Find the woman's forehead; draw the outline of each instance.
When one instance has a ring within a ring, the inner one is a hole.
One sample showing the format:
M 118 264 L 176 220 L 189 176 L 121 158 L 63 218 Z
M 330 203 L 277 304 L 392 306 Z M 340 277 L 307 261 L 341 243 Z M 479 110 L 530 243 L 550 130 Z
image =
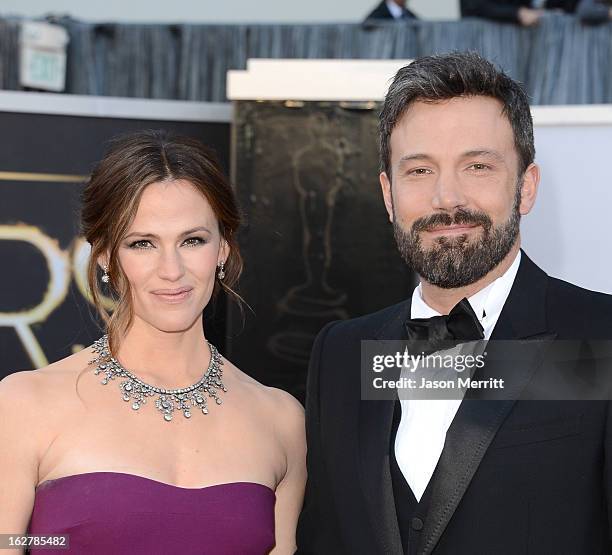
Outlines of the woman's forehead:
M 173 180 L 171 181 L 156 182 L 146 187 L 141 196 L 137 210 L 136 218 L 159 219 L 176 219 L 182 216 L 189 219 L 195 215 L 199 218 L 214 218 L 214 213 L 210 204 L 202 192 L 197 189 L 195 185 L 185 180 Z

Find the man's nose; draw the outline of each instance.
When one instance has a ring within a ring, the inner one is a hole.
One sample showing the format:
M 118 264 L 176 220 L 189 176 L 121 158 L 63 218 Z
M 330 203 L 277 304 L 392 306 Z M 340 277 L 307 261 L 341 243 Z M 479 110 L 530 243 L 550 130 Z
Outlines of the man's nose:
M 437 210 L 452 211 L 465 206 L 467 202 L 462 186 L 456 176 L 450 173 L 440 173 L 436 182 L 432 202 L 432 207 Z

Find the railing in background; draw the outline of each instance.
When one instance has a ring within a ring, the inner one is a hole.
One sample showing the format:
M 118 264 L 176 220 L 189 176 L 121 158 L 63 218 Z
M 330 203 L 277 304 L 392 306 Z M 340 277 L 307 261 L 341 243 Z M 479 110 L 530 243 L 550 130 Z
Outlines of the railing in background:
M 358 24 L 300 25 L 149 25 L 84 23 L 68 19 L 56 20 L 69 31 L 67 92 L 76 94 L 209 101 L 225 101 L 226 73 L 229 69 L 243 69 L 248 58 L 413 58 L 421 55 L 456 50 L 475 50 L 502 66 L 513 77 L 525 83 L 534 104 L 583 104 L 612 102 L 612 24 L 587 27 L 571 16 L 556 15 L 545 19 L 537 28 L 530 29 L 475 20 L 444 22 L 423 21 L 377 24 L 368 28 Z M 19 89 L 17 72 L 19 19 L 0 19 L 0 89 Z

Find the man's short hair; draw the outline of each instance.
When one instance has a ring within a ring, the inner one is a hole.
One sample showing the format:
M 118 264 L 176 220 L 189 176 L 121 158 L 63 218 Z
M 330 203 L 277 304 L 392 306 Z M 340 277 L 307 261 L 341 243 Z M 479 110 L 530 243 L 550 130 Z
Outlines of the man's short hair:
M 408 108 L 416 101 L 437 102 L 458 97 L 485 96 L 499 100 L 503 106 L 502 113 L 506 115 L 513 129 L 514 140 L 519 159 L 519 175 L 522 175 L 535 158 L 535 151 L 533 135 L 533 124 L 527 95 L 522 86 L 481 56 L 473 52 L 458 52 L 449 54 L 420 57 L 397 72 L 385 98 L 379 118 L 380 171 L 385 171 L 391 180 L 391 159 L 390 136 L 396 125 Z

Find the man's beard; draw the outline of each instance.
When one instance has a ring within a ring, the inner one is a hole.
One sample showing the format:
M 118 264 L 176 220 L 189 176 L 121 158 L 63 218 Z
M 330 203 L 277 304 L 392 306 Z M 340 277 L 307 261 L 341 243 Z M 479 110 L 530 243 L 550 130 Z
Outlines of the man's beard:
M 394 216 L 394 234 L 400 254 L 406 263 L 427 282 L 444 289 L 463 287 L 478 281 L 498 265 L 507 255 L 515 243 L 519 233 L 520 213 L 520 189 L 518 186 L 513 207 L 509 220 L 495 228 L 490 218 L 486 213 L 459 209 L 452 216 L 446 213 L 433 214 L 416 220 L 408 233 L 401 227 Z M 427 250 L 423 248 L 419 233 L 440 226 L 448 226 L 457 224 L 480 225 L 483 230 L 481 237 L 473 242 L 469 241 L 467 234 L 451 237 L 441 236 L 435 240 L 435 244 Z

